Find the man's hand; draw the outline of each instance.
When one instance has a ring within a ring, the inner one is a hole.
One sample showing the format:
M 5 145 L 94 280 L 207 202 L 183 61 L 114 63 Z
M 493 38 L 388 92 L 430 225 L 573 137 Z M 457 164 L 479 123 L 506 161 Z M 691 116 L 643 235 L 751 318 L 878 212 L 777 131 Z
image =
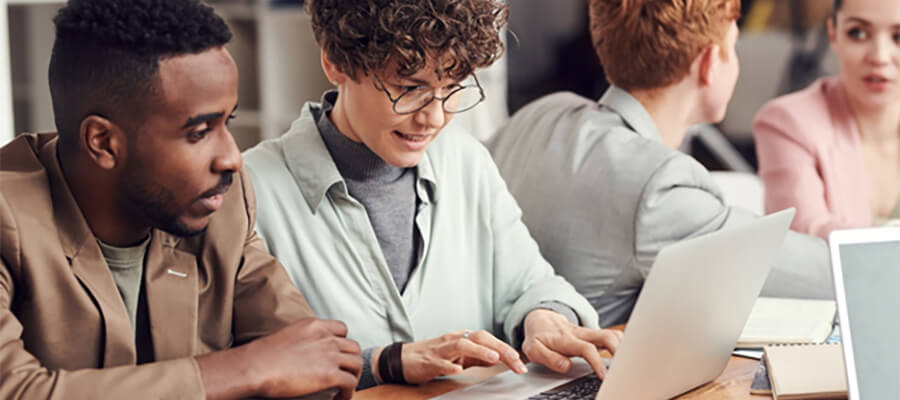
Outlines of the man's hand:
M 214 353 L 196 358 L 209 398 L 226 398 L 243 397 L 247 395 L 246 388 L 240 384 L 249 384 L 251 395 L 265 397 L 297 397 L 335 388 L 341 390 L 336 399 L 350 399 L 357 384 L 362 366 L 359 344 L 346 338 L 347 326 L 341 322 L 310 318 L 298 321 L 270 335 L 229 351 Z
M 598 349 L 605 349 L 614 354 L 622 336 L 622 332 L 610 330 L 600 330 L 581 327 L 575 325 L 570 322 L 562 315 L 553 311 L 538 308 L 527 315 L 525 321 L 525 338 L 521 349 L 530 361 L 544 365 L 553 370 L 562 373 L 566 372 L 573 366 L 569 357 L 579 356 L 585 359 L 592 367 L 599 378 L 603 379 L 606 374 L 606 368 Z
M 401 354 L 404 378 L 410 383 L 422 383 L 443 375 L 452 375 L 460 372 L 464 369 L 473 366 L 486 366 L 504 363 L 512 370 L 518 373 L 525 373 L 526 369 L 518 354 L 512 347 L 495 337 L 487 331 L 479 330 L 466 334 L 467 330 L 446 334 L 433 339 L 405 344 Z M 373 366 L 378 366 L 377 360 L 381 353 L 381 349 L 373 355 Z
M 261 396 L 266 397 L 291 397 L 313 393 L 336 387 L 341 389 L 339 399 L 349 399 L 357 385 L 362 365 L 360 346 L 354 341 L 346 339 L 347 327 L 343 322 L 314 319 L 304 319 L 286 327 L 269 336 L 250 343 L 256 355 L 259 369 L 267 372 L 268 377 L 264 381 Z

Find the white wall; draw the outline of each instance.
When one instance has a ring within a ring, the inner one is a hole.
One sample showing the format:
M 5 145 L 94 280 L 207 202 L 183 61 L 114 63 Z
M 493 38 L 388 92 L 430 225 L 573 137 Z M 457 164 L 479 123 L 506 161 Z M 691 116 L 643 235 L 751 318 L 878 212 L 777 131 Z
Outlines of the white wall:
M 65 0 L 0 0 L 0 145 L 5 144 L 15 136 L 16 130 L 14 106 L 27 107 L 29 112 L 18 114 L 28 116 L 26 122 L 19 124 L 34 132 L 55 130 L 50 94 L 47 79 L 47 72 L 54 35 L 52 19 Z M 14 45 L 22 51 L 15 52 L 16 56 L 24 59 L 12 60 L 10 33 L 11 27 L 24 36 L 24 41 Z M 24 65 L 26 70 L 17 74 L 21 81 L 12 81 L 12 65 Z M 10 7 L 23 7 L 15 13 L 10 12 Z M 13 13 L 17 19 L 13 21 L 8 20 Z
M 0 146 L 4 145 L 13 138 L 12 91 L 10 73 L 10 62 L 8 26 L 8 7 L 5 0 L 0 0 Z

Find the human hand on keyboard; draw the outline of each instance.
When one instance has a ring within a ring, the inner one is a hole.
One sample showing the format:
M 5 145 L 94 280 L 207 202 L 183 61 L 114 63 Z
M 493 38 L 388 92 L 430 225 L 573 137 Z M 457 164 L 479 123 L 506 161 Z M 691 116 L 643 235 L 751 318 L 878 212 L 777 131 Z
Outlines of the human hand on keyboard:
M 405 344 L 402 349 L 403 375 L 408 383 L 422 383 L 443 375 L 452 375 L 460 372 L 465 368 L 473 366 L 487 366 L 504 363 L 512 370 L 519 374 L 527 372 L 525 366 L 518 354 L 514 349 L 485 330 L 480 330 L 472 332 L 463 331 L 446 334 L 433 339 Z
M 568 321 L 565 316 L 554 311 L 543 309 L 536 309 L 528 314 L 525 320 L 525 339 L 522 346 L 523 351 L 530 361 L 543 365 L 559 373 L 567 372 L 571 368 L 572 364 L 569 357 L 578 356 L 584 358 L 591 366 L 599 378 L 604 379 L 606 372 L 606 367 L 598 349 L 605 349 L 614 354 L 622 336 L 621 331 L 592 329 L 578 326 Z

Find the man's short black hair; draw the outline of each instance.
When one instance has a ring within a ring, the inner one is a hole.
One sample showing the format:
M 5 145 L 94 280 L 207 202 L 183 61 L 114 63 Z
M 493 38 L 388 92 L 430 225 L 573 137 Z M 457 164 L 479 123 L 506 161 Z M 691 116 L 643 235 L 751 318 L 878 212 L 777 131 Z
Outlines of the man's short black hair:
M 49 67 L 49 80 L 56 125 L 60 135 L 61 145 L 74 144 L 82 120 L 89 115 L 97 114 L 120 123 L 139 124 L 143 111 L 157 92 L 159 62 L 167 58 L 189 54 L 197 54 L 225 44 L 231 39 L 231 32 L 221 17 L 215 14 L 212 8 L 197 0 L 70 0 L 55 18 L 56 35 Z

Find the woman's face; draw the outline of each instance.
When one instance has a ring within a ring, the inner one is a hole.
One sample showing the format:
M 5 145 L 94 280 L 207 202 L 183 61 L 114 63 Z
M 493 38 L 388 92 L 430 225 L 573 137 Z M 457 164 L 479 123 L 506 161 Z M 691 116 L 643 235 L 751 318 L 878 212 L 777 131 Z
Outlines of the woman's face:
M 439 97 L 447 97 L 468 81 L 460 82 L 447 78 L 439 79 L 435 73 L 434 64 L 430 62 L 424 69 L 409 77 L 401 77 L 387 73 L 360 74 L 355 81 L 343 74 L 326 66 L 326 72 L 339 86 L 339 96 L 331 117 L 340 131 L 352 140 L 364 144 L 386 162 L 397 167 L 412 167 L 418 164 L 428 146 L 452 118 L 454 114 L 445 111 L 441 100 L 435 99 L 417 111 L 402 115 L 395 112 L 391 99 L 398 99 L 407 92 L 403 99 L 416 97 L 430 99 L 432 93 Z M 452 96 L 447 107 L 452 109 L 460 96 Z
M 829 34 L 831 45 L 839 57 L 841 68 L 841 77 L 852 102 L 856 105 L 869 109 L 882 108 L 900 102 L 900 0 L 845 0 L 835 19 L 829 22 Z

